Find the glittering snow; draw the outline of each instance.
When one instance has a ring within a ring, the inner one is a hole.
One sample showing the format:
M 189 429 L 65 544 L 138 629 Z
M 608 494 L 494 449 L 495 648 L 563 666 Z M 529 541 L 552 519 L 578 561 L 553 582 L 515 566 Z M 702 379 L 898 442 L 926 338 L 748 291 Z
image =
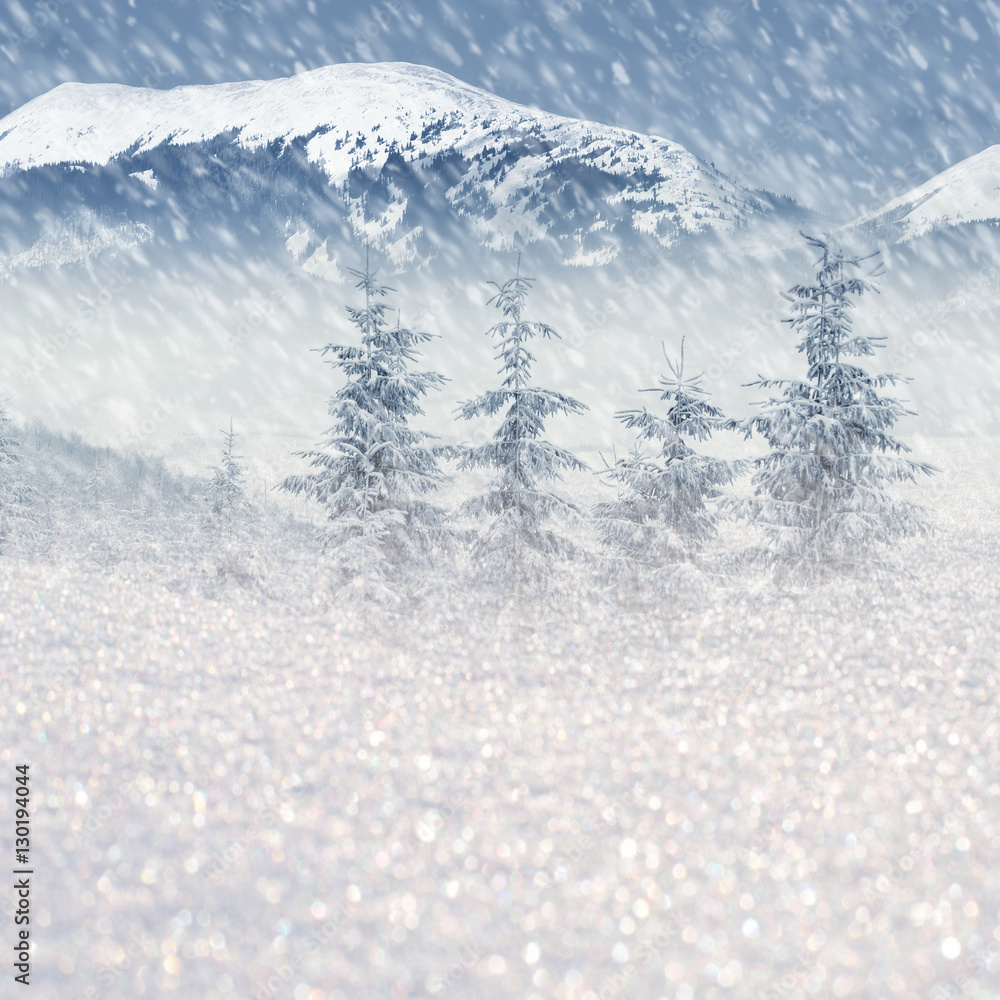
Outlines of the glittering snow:
M 434 602 L 415 620 L 377 631 L 332 611 L 254 602 L 236 589 L 211 600 L 168 589 L 163 571 L 122 581 L 58 560 L 32 565 L 7 560 L 0 570 L 4 762 L 33 761 L 37 810 L 37 997 L 133 996 L 333 998 L 431 996 L 532 998 L 785 996 L 918 997 L 972 979 L 983 997 L 997 990 L 1000 835 L 1000 607 L 996 440 L 920 440 L 919 451 L 944 469 L 922 492 L 939 533 L 900 552 L 914 576 L 881 596 L 841 585 L 795 596 L 740 582 L 674 598 L 652 612 L 617 617 L 601 604 L 578 602 L 519 624 L 481 614 L 462 597 Z

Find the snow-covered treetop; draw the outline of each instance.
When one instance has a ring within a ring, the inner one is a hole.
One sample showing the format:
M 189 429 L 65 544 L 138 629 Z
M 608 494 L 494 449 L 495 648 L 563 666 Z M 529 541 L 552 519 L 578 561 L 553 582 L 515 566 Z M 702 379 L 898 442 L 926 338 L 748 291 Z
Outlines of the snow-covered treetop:
M 503 421 L 489 444 L 465 449 L 459 467 L 490 467 L 503 470 L 503 478 L 517 489 L 524 487 L 533 488 L 537 480 L 558 477 L 560 469 L 581 469 L 586 467 L 570 453 L 542 439 L 546 420 L 554 414 L 583 412 L 587 406 L 561 392 L 531 385 L 531 370 L 535 358 L 526 345 L 533 338 L 550 339 L 560 335 L 545 322 L 526 320 L 523 316 L 526 298 L 534 280 L 520 275 L 520 260 L 517 275 L 501 284 L 491 282 L 498 292 L 488 301 L 501 311 L 504 318 L 487 332 L 499 341 L 496 358 L 503 363 L 501 388 L 489 391 L 460 405 L 458 412 L 465 419 L 493 415 L 507 407 Z
M 793 285 L 784 296 L 791 304 L 792 316 L 784 320 L 801 336 L 797 349 L 806 356 L 808 366 L 806 379 L 771 379 L 760 377 L 751 384 L 760 388 L 782 388 L 784 398 L 770 400 L 761 414 L 733 424 L 749 436 L 755 432 L 762 433 L 775 447 L 815 450 L 819 442 L 834 453 L 844 455 L 860 449 L 899 452 L 909 449 L 887 433 L 900 417 L 912 413 L 897 399 L 881 396 L 878 390 L 910 380 L 893 372 L 872 374 L 845 358 L 874 356 L 884 337 L 854 334 L 851 311 L 863 293 L 877 290 L 877 280 L 882 271 L 876 255 L 856 256 L 836 247 L 828 236 L 816 237 L 801 233 L 807 244 L 820 252 L 815 282 Z
M 821 253 L 815 265 L 819 268 L 814 284 L 795 284 L 783 297 L 791 303 L 792 316 L 784 320 L 802 337 L 797 350 L 806 354 L 810 378 L 823 382 L 831 376 L 830 365 L 838 363 L 842 356 L 870 356 L 875 354 L 875 345 L 885 338 L 854 336 L 851 312 L 855 307 L 857 298 L 867 291 L 878 292 L 877 279 L 883 274 L 881 263 L 877 262 L 864 273 L 858 273 L 865 261 L 877 259 L 877 253 L 864 257 L 850 256 L 831 246 L 829 240 L 801 233 L 808 245 Z
M 323 449 L 296 453 L 310 460 L 314 472 L 288 477 L 281 486 L 294 493 L 303 493 L 329 505 L 331 517 L 358 506 L 357 491 L 362 510 L 370 512 L 379 506 L 407 506 L 412 495 L 427 492 L 439 486 L 443 477 L 437 465 L 436 448 L 425 443 L 435 436 L 409 426 L 409 417 L 423 415 L 420 400 L 429 390 L 439 388 L 447 380 L 437 373 L 410 369 L 410 364 L 420 356 L 415 346 L 431 339 L 435 335 L 416 331 L 389 323 L 384 298 L 392 289 L 377 282 L 378 268 L 372 269 L 367 258 L 364 270 L 350 269 L 365 297 L 364 308 L 348 306 L 346 310 L 359 335 L 357 344 L 328 344 L 317 351 L 347 378 L 329 399 L 328 411 L 335 424 L 327 430 Z
M 700 386 L 702 374 L 684 377 L 684 341 L 682 337 L 679 360 L 674 360 L 667 355 L 665 345 L 661 345 L 671 376 L 661 376 L 659 387 L 641 390 L 659 393 L 661 401 L 671 404 L 665 416 L 650 413 L 647 409 L 618 411 L 615 416 L 627 427 L 636 431 L 637 442 L 657 441 L 662 443 L 662 457 L 667 460 L 685 458 L 692 450 L 683 440 L 685 436 L 701 441 L 708 440 L 724 421 L 722 410 L 707 402 L 708 392 Z

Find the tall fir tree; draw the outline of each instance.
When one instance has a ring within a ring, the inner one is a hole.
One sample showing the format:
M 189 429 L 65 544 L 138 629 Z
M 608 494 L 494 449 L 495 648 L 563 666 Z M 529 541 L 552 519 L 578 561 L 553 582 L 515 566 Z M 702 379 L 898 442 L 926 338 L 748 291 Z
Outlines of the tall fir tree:
M 862 574 L 886 569 L 885 549 L 901 539 L 928 531 L 921 508 L 892 496 L 889 485 L 937 471 L 931 466 L 902 457 L 910 449 L 889 433 L 903 415 L 916 415 L 897 399 L 882 395 L 881 390 L 910 380 L 897 374 L 870 374 L 847 358 L 873 357 L 885 338 L 855 334 L 851 312 L 858 297 L 876 289 L 882 265 L 863 266 L 879 255 L 855 256 L 832 246 L 830 240 L 802 234 L 809 247 L 818 251 L 816 282 L 793 286 L 784 297 L 791 302 L 791 317 L 785 320 L 801 338 L 797 349 L 806 356 L 806 379 L 758 379 L 750 386 L 782 390 L 781 396 L 761 403 L 761 413 L 729 425 L 747 437 L 758 433 L 770 444 L 771 452 L 755 461 L 754 496 L 736 503 L 736 513 L 764 528 L 769 545 L 764 554 L 784 578 L 806 582 L 821 580 L 837 573 Z
M 379 284 L 366 256 L 365 270 L 350 269 L 364 295 L 364 308 L 346 307 L 350 320 L 359 333 L 360 345 L 327 345 L 318 351 L 347 380 L 329 400 L 328 411 L 334 421 L 318 449 L 296 453 L 307 460 L 313 472 L 287 477 L 279 488 L 318 501 L 327 511 L 323 544 L 333 563 L 338 598 L 374 610 L 398 608 L 412 590 L 407 575 L 448 539 L 443 511 L 424 498 L 445 481 L 438 463 L 440 448 L 429 443 L 435 436 L 410 426 L 410 419 L 424 415 L 419 400 L 432 389 L 439 389 L 446 379 L 436 373 L 410 370 L 419 346 L 434 336 L 389 323 L 384 298 L 393 289 Z
M 745 462 L 731 462 L 699 454 L 689 445 L 689 440 L 704 442 L 726 422 L 721 410 L 708 402 L 709 393 L 700 386 L 702 375 L 684 377 L 684 343 L 682 339 L 679 362 L 671 360 L 663 350 L 671 375 L 661 377 L 659 387 L 642 390 L 659 393 L 661 402 L 669 404 L 664 415 L 652 413 L 647 409 L 619 411 L 614 416 L 637 435 L 632 453 L 601 472 L 618 490 L 618 499 L 597 504 L 593 510 L 598 536 L 609 555 L 603 566 L 607 582 L 641 584 L 644 578 L 655 586 L 666 582 L 680 565 L 692 562 L 704 544 L 716 534 L 719 512 L 709 504 L 720 496 L 720 488 L 744 472 Z M 657 447 L 652 456 L 646 449 L 651 443 Z
M 478 534 L 472 553 L 476 577 L 518 601 L 526 589 L 536 593 L 545 590 L 556 558 L 572 555 L 576 546 L 548 525 L 553 514 L 575 512 L 575 507 L 542 485 L 560 478 L 564 470 L 584 470 L 588 467 L 568 451 L 544 440 L 545 422 L 552 415 L 579 413 L 589 408 L 564 393 L 531 385 L 533 357 L 527 346 L 530 340 L 560 338 L 549 324 L 524 319 L 525 300 L 534 280 L 520 275 L 520 260 L 516 275 L 502 284 L 490 282 L 498 292 L 489 300 L 505 317 L 486 333 L 498 341 L 496 359 L 501 362 L 502 385 L 460 405 L 457 411 L 463 419 L 493 416 L 504 410 L 503 418 L 490 443 L 461 449 L 459 469 L 492 469 L 496 474 L 485 492 L 463 503 L 459 513 L 479 518 L 489 516 L 490 524 Z
M 20 442 L 14 435 L 13 423 L 7 411 L 5 400 L 0 399 L 0 555 L 8 554 L 16 538 L 33 521 L 32 504 L 35 496 L 34 491 L 26 482 L 21 467 Z

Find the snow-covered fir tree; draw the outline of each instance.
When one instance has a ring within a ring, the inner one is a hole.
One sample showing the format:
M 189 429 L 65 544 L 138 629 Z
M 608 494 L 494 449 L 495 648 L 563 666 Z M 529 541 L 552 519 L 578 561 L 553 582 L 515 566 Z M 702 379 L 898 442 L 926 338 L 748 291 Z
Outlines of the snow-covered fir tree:
M 231 419 L 229 429 L 221 431 L 223 442 L 219 464 L 211 468 L 212 474 L 206 494 L 209 533 L 211 538 L 212 560 L 211 569 L 218 583 L 232 582 L 244 586 L 251 586 L 260 583 L 264 573 L 262 527 L 258 507 L 247 497 L 245 484 L 246 470 L 242 456 L 236 452 L 237 435 Z
M 245 481 L 246 471 L 242 458 L 235 450 L 237 436 L 231 418 L 229 429 L 221 431 L 223 442 L 220 464 L 211 468 L 213 475 L 208 487 L 207 498 L 214 523 L 220 534 L 230 538 L 241 524 L 251 519 L 256 509 L 246 495 Z
M 545 487 L 567 470 L 583 470 L 588 467 L 569 452 L 542 438 L 547 418 L 560 413 L 580 413 L 588 407 L 565 394 L 531 385 L 533 357 L 527 345 L 534 338 L 548 339 L 560 336 L 549 324 L 524 319 L 525 300 L 534 280 L 519 274 L 520 262 L 515 276 L 502 284 L 491 282 L 498 292 L 489 300 L 505 317 L 487 332 L 498 341 L 496 359 L 501 361 L 502 386 L 461 404 L 457 411 L 462 418 L 491 417 L 503 411 L 502 422 L 488 443 L 461 449 L 459 469 L 492 469 L 496 474 L 485 492 L 465 502 L 458 513 L 491 520 L 478 534 L 472 552 L 476 578 L 516 601 L 525 591 L 544 592 L 556 559 L 573 555 L 576 546 L 549 525 L 552 514 L 576 512 L 574 506 Z
M 671 360 L 663 350 L 671 374 L 660 378 L 660 386 L 641 391 L 656 392 L 667 406 L 665 414 L 651 413 L 647 408 L 619 411 L 614 416 L 637 435 L 633 452 L 600 472 L 619 491 L 617 500 L 596 504 L 593 513 L 598 535 L 608 554 L 602 572 L 610 583 L 664 583 L 681 564 L 689 563 L 715 533 L 720 512 L 709 504 L 721 495 L 719 488 L 743 473 L 745 462 L 730 462 L 697 453 L 689 441 L 706 442 L 726 422 L 721 410 L 707 401 L 709 393 L 700 386 L 702 375 L 684 377 L 684 343 L 682 339 L 679 362 Z
M 933 467 L 902 457 L 910 449 L 889 433 L 900 417 L 914 414 L 899 401 L 879 391 L 910 380 L 897 374 L 871 374 L 848 358 L 873 357 L 885 338 L 855 334 L 851 314 L 858 296 L 876 289 L 882 266 L 865 264 L 878 256 L 859 257 L 832 246 L 829 239 L 803 235 L 809 246 L 819 253 L 815 283 L 793 286 L 784 297 L 791 302 L 791 317 L 785 320 L 801 338 L 797 349 L 805 355 L 807 370 L 805 379 L 768 379 L 761 377 L 749 385 L 764 389 L 780 389 L 782 395 L 763 401 L 761 413 L 729 425 L 746 435 L 759 434 L 770 444 L 769 454 L 755 461 L 754 496 L 735 504 L 737 514 L 764 528 L 769 544 L 764 556 L 776 566 L 780 577 L 802 581 L 819 580 L 837 572 L 856 573 L 885 569 L 885 548 L 903 538 L 928 531 L 921 508 L 892 496 L 888 486 L 936 471 Z
M 7 411 L 5 400 L 0 399 L 0 556 L 8 553 L 15 539 L 32 521 L 31 505 L 35 493 L 26 482 L 22 470 L 18 439 L 14 436 L 13 423 Z
M 379 284 L 366 256 L 365 270 L 350 269 L 364 295 L 364 308 L 347 307 L 348 317 L 360 336 L 358 345 L 326 345 L 319 353 L 347 379 L 329 400 L 328 411 L 334 421 L 318 449 L 296 453 L 309 461 L 312 472 L 288 477 L 279 486 L 288 492 L 317 500 L 327 511 L 323 545 L 333 562 L 337 597 L 369 608 L 396 608 L 413 590 L 413 581 L 406 578 L 437 547 L 447 543 L 443 511 L 424 498 L 446 479 L 438 464 L 440 449 L 430 443 L 434 436 L 410 426 L 410 419 L 424 415 L 419 401 L 430 389 L 439 389 L 446 379 L 436 373 L 411 370 L 419 345 L 432 339 L 433 335 L 390 324 L 384 297 L 393 289 Z

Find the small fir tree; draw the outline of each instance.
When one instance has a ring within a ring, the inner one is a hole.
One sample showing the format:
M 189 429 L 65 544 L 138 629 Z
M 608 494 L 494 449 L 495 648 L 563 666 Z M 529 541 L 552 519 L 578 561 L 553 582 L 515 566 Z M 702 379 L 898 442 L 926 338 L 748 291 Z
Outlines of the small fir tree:
M 220 464 L 213 467 L 206 497 L 213 552 L 214 572 L 218 582 L 234 582 L 243 586 L 250 586 L 261 583 L 264 567 L 259 542 L 262 527 L 256 505 L 247 497 L 245 485 L 246 470 L 242 456 L 235 451 L 237 435 L 231 418 L 229 429 L 221 431 L 223 438 Z
M 423 498 L 445 480 L 437 462 L 442 449 L 428 444 L 434 436 L 410 426 L 411 418 L 424 415 L 419 401 L 430 389 L 439 389 L 446 379 L 437 373 L 412 371 L 410 367 L 418 356 L 417 346 L 432 339 L 432 335 L 389 324 L 383 299 L 393 289 L 379 284 L 366 258 L 365 270 L 350 269 L 365 297 L 364 308 L 347 307 L 347 312 L 360 337 L 360 345 L 328 345 L 319 350 L 322 356 L 347 379 L 329 400 L 328 412 L 334 420 L 319 449 L 296 453 L 307 460 L 313 472 L 288 477 L 280 486 L 283 490 L 315 500 L 326 509 L 326 526 L 322 542 L 333 563 L 338 598 L 373 609 L 395 609 L 407 595 L 407 576 L 447 541 L 443 511 Z
M 876 280 L 882 272 L 879 264 L 863 269 L 864 262 L 877 258 L 852 256 L 830 245 L 830 241 L 802 234 L 809 246 L 819 252 L 815 284 L 794 285 L 784 297 L 791 302 L 792 316 L 785 320 L 801 338 L 797 349 L 806 356 L 806 379 L 757 379 L 751 386 L 782 389 L 781 396 L 763 402 L 760 414 L 730 424 L 748 437 L 757 432 L 765 438 L 772 450 L 755 462 L 754 496 L 735 504 L 737 514 L 763 527 L 770 545 L 763 555 L 787 578 L 816 581 L 838 572 L 858 573 L 887 568 L 881 552 L 901 539 L 928 531 L 920 508 L 891 496 L 888 485 L 937 471 L 931 466 L 901 457 L 909 449 L 889 433 L 900 417 L 913 414 L 899 400 L 881 395 L 879 390 L 910 380 L 896 374 L 870 374 L 847 358 L 873 357 L 885 338 L 854 334 L 851 312 L 857 298 L 867 291 L 877 291 Z
M 660 378 L 660 386 L 642 391 L 657 392 L 668 407 L 664 415 L 651 413 L 648 409 L 619 411 L 614 416 L 637 435 L 632 453 L 601 472 L 618 490 L 618 499 L 595 505 L 593 512 L 600 541 L 609 554 L 604 566 L 609 583 L 638 582 L 644 577 L 661 584 L 682 564 L 692 562 L 703 545 L 716 534 L 719 512 L 708 504 L 720 496 L 720 489 L 743 472 L 745 462 L 730 462 L 696 453 L 688 440 L 705 441 L 726 422 L 721 410 L 708 402 L 708 392 L 700 387 L 701 375 L 684 377 L 684 343 L 682 339 L 679 362 L 665 356 L 671 374 Z M 655 443 L 657 452 L 651 455 L 644 448 Z
M 219 465 L 212 467 L 213 475 L 208 487 L 208 498 L 211 514 L 217 531 L 226 538 L 231 538 L 241 525 L 251 519 L 257 510 L 246 495 L 245 484 L 246 469 L 242 461 L 243 457 L 235 452 L 236 435 L 231 418 L 229 429 L 221 431 L 224 441 Z
M 574 506 L 542 485 L 560 478 L 564 470 L 584 470 L 588 467 L 569 452 L 543 439 L 546 419 L 556 414 L 582 412 L 588 407 L 563 393 L 531 385 L 531 367 L 535 360 L 527 346 L 530 339 L 560 337 L 549 324 L 524 319 L 524 306 L 534 280 L 520 275 L 519 266 L 516 275 L 502 284 L 491 282 L 498 292 L 488 301 L 501 311 L 504 318 L 487 332 L 498 341 L 496 359 L 502 362 L 500 372 L 504 377 L 500 387 L 461 404 L 457 411 L 463 419 L 494 416 L 503 410 L 503 418 L 490 443 L 461 449 L 459 469 L 492 469 L 496 474 L 485 492 L 463 503 L 459 514 L 492 519 L 478 535 L 471 552 L 477 580 L 498 587 L 517 602 L 525 588 L 544 591 L 556 559 L 574 554 L 576 546 L 548 526 L 551 515 L 577 511 Z
M 33 521 L 32 504 L 35 497 L 34 490 L 26 483 L 21 466 L 20 441 L 14 436 L 13 423 L 8 414 L 5 400 L 0 400 L 0 555 L 8 554 L 16 538 Z

